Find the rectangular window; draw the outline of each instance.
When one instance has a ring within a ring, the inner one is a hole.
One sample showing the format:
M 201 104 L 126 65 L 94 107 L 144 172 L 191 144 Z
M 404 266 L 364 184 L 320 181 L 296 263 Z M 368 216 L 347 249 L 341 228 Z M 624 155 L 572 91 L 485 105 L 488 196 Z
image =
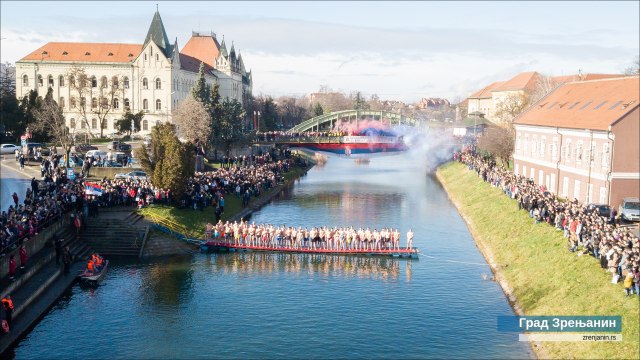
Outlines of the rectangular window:
M 530 171 L 530 179 L 533 180 L 534 180 L 535 173 L 535 169 L 533 168 L 531 168 Z
M 568 197 L 569 179 L 568 177 L 564 177 L 563 179 L 562 196 L 566 198 Z
M 522 167 L 522 174 L 525 178 L 526 177 L 527 171 L 526 172 L 527 168 L 524 164 Z
M 532 139 L 531 153 L 531 157 L 535 157 L 537 154 L 537 145 L 538 147 L 537 140 L 537 136 L 534 135 Z
M 567 139 L 566 141 L 565 154 L 565 163 L 568 164 L 569 164 L 571 160 L 572 148 L 572 141 L 571 139 Z
M 606 187 L 600 187 L 599 198 L 599 203 L 604 204 L 605 204 L 608 202 L 607 195 L 607 191 Z
M 581 181 L 579 180 L 575 180 L 574 185 L 574 198 L 579 200 L 580 199 L 581 187 Z
M 540 152 L 540 158 L 544 158 L 545 154 L 546 141 L 546 137 L 542 137 L 540 143 L 539 154 Z
M 609 170 L 610 158 L 610 145 L 608 142 L 603 144 L 602 162 L 601 160 L 602 168 L 603 170 L 607 171 Z
M 525 134 L 524 147 L 524 152 L 525 156 L 529 155 L 528 152 L 528 147 L 529 135 L 527 134 Z
M 544 174 L 543 170 L 539 170 L 539 174 L 538 183 L 539 185 L 543 185 L 544 183 Z
M 588 184 L 588 188 L 587 195 L 586 203 L 591 203 L 593 198 L 593 184 Z
M 556 193 L 557 189 L 556 188 L 556 174 L 551 174 L 550 178 L 550 182 L 549 189 L 552 193 Z
M 558 141 L 557 137 L 555 137 L 553 138 L 552 149 L 552 159 L 553 161 L 557 161 L 558 159 Z
M 580 164 L 582 162 L 583 152 L 583 142 L 582 140 L 578 140 L 576 144 L 576 163 Z
M 514 174 L 518 174 L 519 172 L 519 164 L 515 164 L 514 167 Z

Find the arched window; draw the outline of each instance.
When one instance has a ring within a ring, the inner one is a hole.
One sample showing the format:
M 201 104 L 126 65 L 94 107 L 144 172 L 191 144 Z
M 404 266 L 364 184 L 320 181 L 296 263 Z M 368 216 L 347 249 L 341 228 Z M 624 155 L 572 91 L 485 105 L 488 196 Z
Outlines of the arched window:
M 107 108 L 109 104 L 108 101 L 109 100 L 105 97 L 101 97 L 100 100 L 100 104 L 103 108 Z
M 52 75 L 49 75 L 48 78 L 48 85 L 49 87 L 53 87 L 54 85 L 54 79 Z
M 124 86 L 124 88 L 127 89 L 129 88 L 129 79 L 128 77 L 124 77 L 124 82 L 123 80 Z
M 156 54 L 156 61 L 159 61 L 159 54 Z
M 92 121 L 92 129 L 97 129 L 97 119 L 93 118 Z
M 59 99 L 59 103 L 58 105 L 62 108 L 66 107 L 65 106 L 65 99 L 64 97 L 60 97 Z
M 155 109 L 158 110 L 162 110 L 161 105 L 161 100 L 159 99 L 156 100 L 156 105 Z
M 145 77 L 142 82 L 143 89 L 148 89 L 148 79 Z
M 118 98 L 114 98 L 113 101 L 113 108 L 115 109 L 119 109 L 119 100 Z
M 75 85 L 75 78 L 73 75 L 69 77 L 69 83 L 71 87 L 74 87 Z
M 149 100 L 145 99 L 143 101 L 143 110 L 148 110 L 148 101 Z
M 92 108 L 97 108 L 98 104 L 98 102 L 97 98 L 92 98 L 91 105 Z
M 124 108 L 128 110 L 130 107 L 130 102 L 128 98 L 125 98 L 124 101 Z
M 25 73 L 25 76 L 24 74 L 22 78 L 23 82 L 23 86 L 28 86 L 29 82 L 28 77 Z
M 59 85 L 60 87 L 64 87 L 65 85 L 64 77 L 65 76 L 61 75 L 59 77 Z
M 114 89 L 118 89 L 119 85 L 119 81 L 117 77 L 118 76 L 113 76 L 112 79 L 112 85 Z
M 71 118 L 69 121 L 69 126 L 71 129 L 75 129 L 76 125 L 76 122 L 74 118 Z
M 142 130 L 147 131 L 148 129 L 148 120 L 143 120 L 142 129 Z
M 104 75 L 101 79 L 101 88 L 107 88 L 108 84 L 106 75 L 105 77 Z
M 161 89 L 161 79 L 159 78 L 158 77 L 155 81 L 155 88 L 157 89 Z
M 76 106 L 76 101 L 75 97 L 71 97 L 70 100 L 70 106 L 71 108 L 75 108 Z
M 92 76 L 91 79 L 91 87 L 93 88 L 97 87 L 97 80 L 95 76 Z
M 41 88 L 43 85 L 43 77 L 40 75 L 38 75 L 38 84 Z
M 147 59 L 147 55 L 145 52 L 144 57 L 145 62 Z

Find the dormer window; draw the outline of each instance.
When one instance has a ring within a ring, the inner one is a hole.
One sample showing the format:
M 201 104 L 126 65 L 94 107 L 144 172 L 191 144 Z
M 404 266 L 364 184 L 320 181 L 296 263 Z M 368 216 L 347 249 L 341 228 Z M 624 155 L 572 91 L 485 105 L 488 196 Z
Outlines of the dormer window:
M 65 51 L 61 54 L 64 56 L 68 55 L 68 53 L 69 52 Z
M 46 55 L 49 53 L 47 51 L 43 51 L 42 54 L 42 55 Z
M 114 53 L 110 52 L 109 51 L 108 56 L 113 56 L 113 54 Z
M 91 55 L 90 52 L 85 52 L 85 56 L 87 56 Z
M 134 56 L 131 52 L 130 54 L 129 52 L 128 57 L 133 57 Z

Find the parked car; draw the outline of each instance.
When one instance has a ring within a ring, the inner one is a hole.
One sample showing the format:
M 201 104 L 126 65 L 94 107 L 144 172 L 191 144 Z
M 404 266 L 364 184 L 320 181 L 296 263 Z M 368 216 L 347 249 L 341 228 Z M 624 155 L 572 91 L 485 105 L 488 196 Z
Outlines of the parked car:
M 99 149 L 95 146 L 88 144 L 78 144 L 72 147 L 72 151 L 83 154 L 91 150 L 97 150 Z
M 114 151 L 107 153 L 107 159 L 111 161 L 116 161 L 114 162 L 122 163 L 123 158 L 125 158 L 128 156 L 124 152 Z
M 619 214 L 622 219 L 626 221 L 640 221 L 640 198 L 629 197 L 624 199 L 619 207 Z
M 95 159 L 101 158 L 99 159 L 106 158 L 107 156 L 107 152 L 99 150 L 90 150 L 86 152 L 85 157 L 85 158 L 92 157 Z
M 130 151 L 131 149 L 131 145 L 125 143 L 120 141 L 113 141 L 108 144 L 107 149 L 110 150 L 115 151 L 113 150 L 120 151 Z
M 597 211 L 598 214 L 603 217 L 607 217 L 608 218 L 610 216 L 611 210 L 610 206 L 605 204 L 596 204 L 592 203 L 587 206 L 587 211 L 590 212 Z
M 148 178 L 146 172 L 142 171 L 132 171 L 128 173 L 120 173 L 115 175 L 115 179 L 134 179 L 147 180 Z
M 9 144 L 3 144 L 1 145 L 0 146 L 0 154 L 14 154 L 16 150 L 20 151 L 22 149 L 19 145 Z

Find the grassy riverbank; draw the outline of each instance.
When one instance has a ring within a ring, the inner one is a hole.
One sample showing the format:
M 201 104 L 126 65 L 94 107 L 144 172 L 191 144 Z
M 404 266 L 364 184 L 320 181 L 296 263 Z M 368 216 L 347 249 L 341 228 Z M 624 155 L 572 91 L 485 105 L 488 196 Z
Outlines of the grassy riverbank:
M 215 207 L 209 206 L 202 211 L 190 209 L 180 209 L 170 206 L 164 206 L 163 205 L 146 207 L 139 211 L 140 215 L 147 216 L 157 215 L 161 217 L 170 219 L 176 223 L 184 226 L 189 229 L 199 238 L 204 238 L 204 229 L 208 221 L 209 222 L 215 223 Z M 222 221 L 232 219 L 243 210 L 241 199 L 232 194 L 225 195 L 225 210 L 221 217 Z M 308 170 L 297 166 L 290 169 L 284 176 L 284 180 L 285 184 L 295 180 L 302 176 Z M 261 194 L 258 198 L 252 197 L 250 201 L 249 207 L 273 195 L 281 190 L 282 184 Z
M 498 279 L 502 278 L 508 285 L 506 290 L 516 309 L 527 315 L 621 315 L 623 320 L 623 342 L 544 342 L 541 349 L 536 349 L 539 357 L 558 358 L 615 358 L 636 359 L 640 357 L 639 332 L 640 303 L 637 296 L 630 298 L 625 297 L 622 284 L 610 284 L 611 277 L 593 257 L 586 255 L 580 256 L 567 250 L 566 241 L 561 232 L 545 224 L 535 224 L 526 212 L 517 210 L 517 204 L 497 189 L 482 181 L 475 173 L 459 163 L 450 163 L 438 169 L 437 175 L 468 224 L 476 242 L 496 271 Z

